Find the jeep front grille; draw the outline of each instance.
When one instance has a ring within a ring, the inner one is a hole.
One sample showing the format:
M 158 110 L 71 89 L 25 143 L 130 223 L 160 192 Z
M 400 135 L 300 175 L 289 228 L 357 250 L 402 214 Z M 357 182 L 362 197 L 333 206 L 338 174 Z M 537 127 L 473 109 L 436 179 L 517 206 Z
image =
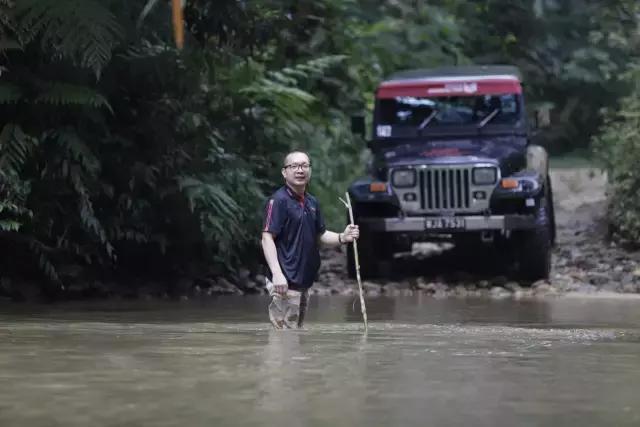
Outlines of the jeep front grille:
M 489 163 L 474 163 L 458 165 L 420 165 L 414 168 L 417 178 L 413 186 L 405 187 L 394 186 L 393 191 L 397 195 L 402 211 L 409 215 L 435 215 L 468 214 L 486 212 L 489 208 L 491 197 L 497 183 L 481 185 L 473 183 L 472 172 L 474 167 L 496 167 Z M 391 170 L 389 177 L 391 183 L 394 170 Z M 500 171 L 496 170 L 498 179 L 500 179 Z
M 470 209 L 471 197 L 471 168 L 429 168 L 429 169 L 419 169 L 420 199 L 420 205 L 422 211 L 465 210 Z

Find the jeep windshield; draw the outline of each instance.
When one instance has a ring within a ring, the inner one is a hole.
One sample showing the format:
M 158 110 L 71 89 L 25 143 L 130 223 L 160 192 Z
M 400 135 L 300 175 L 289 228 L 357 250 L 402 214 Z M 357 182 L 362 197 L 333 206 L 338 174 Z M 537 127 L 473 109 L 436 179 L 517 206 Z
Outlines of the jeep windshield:
M 504 125 L 514 125 L 521 119 L 520 99 L 518 94 L 503 94 L 501 95 L 455 96 L 445 97 L 424 97 L 402 96 L 385 99 L 378 99 L 377 117 L 377 137 L 391 136 L 391 128 L 406 130 L 412 128 L 419 132 L 427 132 L 431 128 L 451 127 L 460 126 L 488 127 L 495 124 Z

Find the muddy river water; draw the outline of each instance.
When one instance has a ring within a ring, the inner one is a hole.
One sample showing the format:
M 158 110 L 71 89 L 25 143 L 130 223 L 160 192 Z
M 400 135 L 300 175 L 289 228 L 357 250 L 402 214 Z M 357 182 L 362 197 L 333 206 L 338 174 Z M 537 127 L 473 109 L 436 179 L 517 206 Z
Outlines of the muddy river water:
M 202 426 L 225 425 L 264 426 L 635 426 L 640 425 L 640 300 L 635 298 L 554 298 L 526 301 L 475 299 L 437 299 L 419 296 L 369 299 L 370 332 L 363 336 L 358 306 L 351 297 L 313 297 L 305 331 L 274 331 L 265 321 L 266 297 L 228 297 L 202 303 L 135 303 L 0 307 L 0 426 L 88 426 L 107 425 Z

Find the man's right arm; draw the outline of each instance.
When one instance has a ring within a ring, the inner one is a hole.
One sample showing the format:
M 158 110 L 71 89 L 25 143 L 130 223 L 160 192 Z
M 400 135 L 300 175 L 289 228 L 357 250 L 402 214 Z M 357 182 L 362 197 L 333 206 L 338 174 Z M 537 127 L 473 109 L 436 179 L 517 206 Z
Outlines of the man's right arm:
M 287 281 L 280 267 L 277 255 L 277 250 L 272 233 L 265 231 L 262 234 L 262 247 L 266 261 L 271 271 L 275 292 L 282 294 L 286 293 L 288 286 Z

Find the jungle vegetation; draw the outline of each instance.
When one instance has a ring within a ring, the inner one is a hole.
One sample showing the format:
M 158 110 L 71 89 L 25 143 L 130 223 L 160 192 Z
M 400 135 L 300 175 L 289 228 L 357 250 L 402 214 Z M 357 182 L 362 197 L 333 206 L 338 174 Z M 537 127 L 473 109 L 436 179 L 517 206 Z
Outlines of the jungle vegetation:
M 543 105 L 552 110 L 552 125 L 539 139 L 553 153 L 590 149 L 592 139 L 610 169 L 615 193 L 611 219 L 625 235 L 640 240 L 640 205 L 635 197 L 640 186 L 636 165 L 640 159 L 639 125 L 640 6 L 633 0 L 524 0 L 520 1 L 406 0 L 185 0 L 184 5 L 184 47 L 175 47 L 170 0 L 0 0 L 0 293 L 10 293 L 18 277 L 38 282 L 49 296 L 64 295 L 68 289 L 85 289 L 97 281 L 115 281 L 134 288 L 139 281 L 154 280 L 169 287 L 181 277 L 189 280 L 238 274 L 239 268 L 254 269 L 262 262 L 258 242 L 264 198 L 281 183 L 279 171 L 283 154 L 293 148 L 308 150 L 313 162 L 312 192 L 319 197 L 331 227 L 343 227 L 345 214 L 337 200 L 352 179 L 364 172 L 366 142 L 350 133 L 350 116 L 370 112 L 374 87 L 384 76 L 399 69 L 473 63 L 508 63 L 518 65 L 525 75 L 530 106 Z

